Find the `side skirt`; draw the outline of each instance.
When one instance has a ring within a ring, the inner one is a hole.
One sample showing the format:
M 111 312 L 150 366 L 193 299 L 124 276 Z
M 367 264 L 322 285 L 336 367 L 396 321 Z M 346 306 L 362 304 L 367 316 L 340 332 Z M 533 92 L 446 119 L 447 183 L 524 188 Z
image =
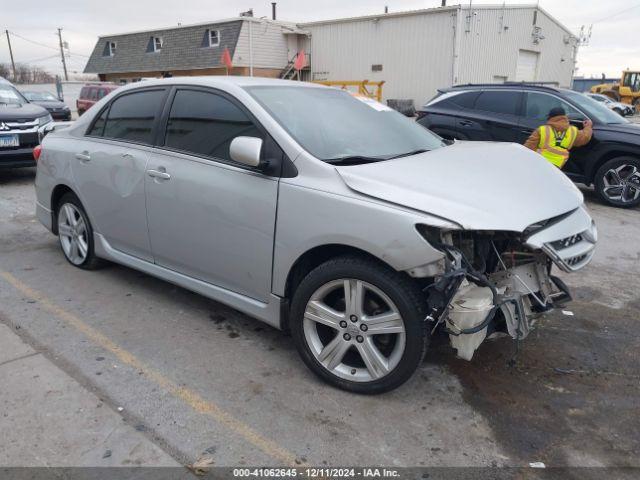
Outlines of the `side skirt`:
M 125 266 L 135 269 L 184 288 L 229 306 L 248 315 L 264 322 L 278 329 L 282 328 L 282 309 L 283 299 L 270 293 L 270 301 L 265 303 L 223 288 L 182 274 L 124 253 L 114 249 L 102 235 L 94 232 L 95 253 L 98 257 L 107 259 Z

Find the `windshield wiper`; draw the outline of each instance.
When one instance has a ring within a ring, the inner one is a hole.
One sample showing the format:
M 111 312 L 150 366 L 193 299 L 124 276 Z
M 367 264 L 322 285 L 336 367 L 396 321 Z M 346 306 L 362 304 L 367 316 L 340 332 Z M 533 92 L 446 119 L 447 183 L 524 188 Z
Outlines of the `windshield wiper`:
M 404 153 L 389 157 L 388 159 L 394 159 L 411 156 L 423 153 L 429 152 L 431 150 L 425 149 L 418 149 L 416 150 Z
M 368 163 L 372 163 L 384 160 L 387 158 L 362 156 L 358 155 L 354 155 L 352 156 L 347 156 L 323 160 L 327 163 L 334 165 L 344 165 L 342 164 L 350 165 L 354 165 Z

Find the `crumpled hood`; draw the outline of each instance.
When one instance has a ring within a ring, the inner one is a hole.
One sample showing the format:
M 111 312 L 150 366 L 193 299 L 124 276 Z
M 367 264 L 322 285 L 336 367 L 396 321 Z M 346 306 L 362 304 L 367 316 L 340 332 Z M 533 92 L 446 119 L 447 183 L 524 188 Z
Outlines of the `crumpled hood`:
M 566 213 L 580 206 L 583 202 L 583 195 L 564 174 L 539 155 L 517 144 L 482 142 L 459 142 L 453 145 L 418 155 L 363 165 L 337 167 L 339 174 L 348 186 L 359 193 L 451 220 L 466 229 L 481 230 L 503 230 L 520 232 L 532 224 Z

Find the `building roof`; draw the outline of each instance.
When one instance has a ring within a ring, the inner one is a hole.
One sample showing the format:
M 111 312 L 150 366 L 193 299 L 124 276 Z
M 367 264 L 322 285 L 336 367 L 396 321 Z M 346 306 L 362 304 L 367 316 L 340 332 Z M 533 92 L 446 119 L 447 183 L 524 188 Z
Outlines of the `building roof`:
M 161 29 L 149 30 L 105 36 L 100 36 L 83 72 L 90 73 L 148 72 L 187 69 L 215 68 L 223 66 L 221 59 L 224 49 L 228 48 L 231 56 L 233 56 L 244 19 L 238 18 L 232 20 Z M 212 47 L 207 44 L 208 30 L 219 30 L 219 45 Z M 162 37 L 162 48 L 157 53 L 150 48 L 153 37 Z M 116 51 L 114 55 L 108 55 L 108 42 L 116 42 Z
M 371 20 L 402 17 L 437 13 L 449 11 L 459 10 L 488 10 L 503 9 L 507 10 L 522 9 L 537 9 L 546 15 L 552 21 L 569 34 L 575 36 L 570 30 L 537 4 L 458 4 L 449 6 L 392 12 L 369 15 L 331 19 L 309 22 L 300 23 L 299 26 L 303 28 L 324 25 L 349 22 L 366 21 Z

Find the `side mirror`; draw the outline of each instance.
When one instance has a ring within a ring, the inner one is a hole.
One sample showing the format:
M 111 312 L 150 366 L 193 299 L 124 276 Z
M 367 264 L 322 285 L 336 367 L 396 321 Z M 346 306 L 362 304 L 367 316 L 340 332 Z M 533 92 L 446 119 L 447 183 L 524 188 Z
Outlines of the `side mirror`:
M 252 167 L 258 167 L 260 164 L 260 155 L 263 141 L 260 138 L 243 136 L 240 136 L 233 139 L 230 145 L 230 155 L 233 160 L 239 163 Z

